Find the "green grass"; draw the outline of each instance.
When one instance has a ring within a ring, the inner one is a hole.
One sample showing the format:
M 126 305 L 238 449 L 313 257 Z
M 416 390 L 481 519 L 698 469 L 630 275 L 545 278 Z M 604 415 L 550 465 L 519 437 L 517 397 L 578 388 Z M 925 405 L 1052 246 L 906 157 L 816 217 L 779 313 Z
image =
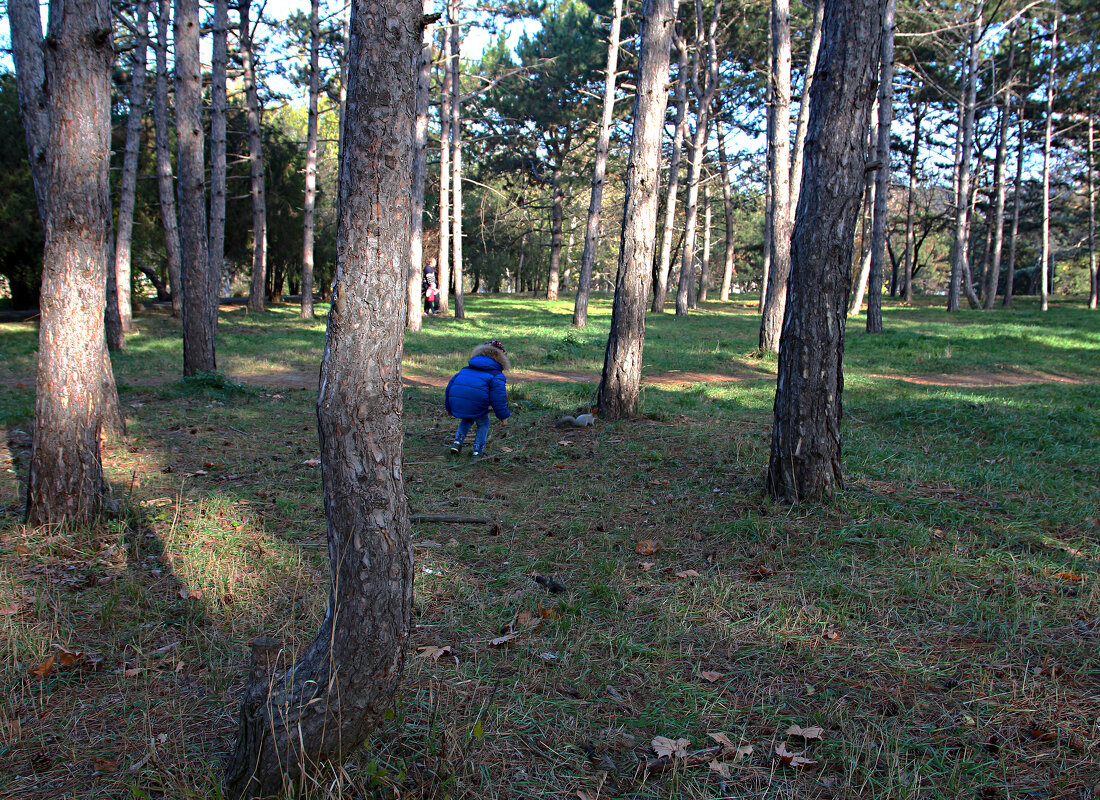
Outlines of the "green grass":
M 646 384 L 640 419 L 576 431 L 553 428 L 557 415 L 589 400 L 592 384 L 546 380 L 518 382 L 509 389 L 517 414 L 506 430 L 494 425 L 489 461 L 444 459 L 441 447 L 453 431 L 436 388 L 406 390 L 406 481 L 413 511 L 490 515 L 493 526 L 417 525 L 415 630 L 394 712 L 342 773 L 330 773 L 314 796 L 448 798 L 619 796 L 632 798 L 803 797 L 839 798 L 1090 797 L 1099 780 L 1100 601 L 1100 316 L 1066 303 L 1042 316 L 1026 298 L 1010 312 L 948 314 L 930 307 L 884 309 L 886 335 L 867 336 L 860 316 L 849 321 L 844 418 L 846 489 L 832 504 L 790 509 L 762 495 L 774 386 L 774 359 L 754 359 L 757 319 L 751 297 L 680 318 L 650 317 L 645 362 L 650 378 L 696 372 L 707 379 Z M 262 314 L 222 313 L 218 364 L 231 376 L 179 381 L 178 323 L 146 315 L 115 364 L 130 429 L 127 441 L 105 447 L 105 462 L 124 516 L 87 530 L 41 531 L 20 525 L 19 441 L 0 481 L 0 602 L 3 659 L 0 711 L 0 797 L 213 797 L 232 735 L 250 638 L 266 633 L 297 649 L 309 641 L 324 611 L 327 561 L 317 453 L 314 387 L 325 321 L 301 322 L 289 305 Z M 502 338 L 520 371 L 590 375 L 600 368 L 610 309 L 606 298 L 593 303 L 590 329 L 570 330 L 570 303 L 473 296 L 467 323 L 435 317 L 407 341 L 406 372 L 445 378 L 486 338 Z M 718 731 L 755 749 L 724 778 L 701 763 L 647 776 L 636 770 L 654 736 L 683 737 L 702 749 Z M 4 422 L 11 431 L 33 411 L 34 327 L 0 326 Z M 99 668 L 56 668 L 43 680 L 26 673 L 61 646 L 103 659 Z M 505 647 L 488 644 L 524 611 L 542 620 Z M 775 759 L 775 744 L 786 741 L 818 764 L 800 771 Z M 790 724 L 823 726 L 824 740 L 803 744 L 784 735 Z M 553 576 L 569 589 L 551 596 L 531 580 L 534 574 Z M 458 658 L 424 659 L 415 647 L 451 646 Z M 654 556 L 635 552 L 643 539 L 660 543 Z

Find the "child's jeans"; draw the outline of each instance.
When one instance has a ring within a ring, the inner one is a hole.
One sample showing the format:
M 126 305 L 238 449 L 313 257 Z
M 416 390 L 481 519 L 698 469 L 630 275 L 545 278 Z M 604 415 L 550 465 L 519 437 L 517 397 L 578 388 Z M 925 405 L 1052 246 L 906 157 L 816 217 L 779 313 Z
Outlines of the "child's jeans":
M 460 419 L 459 426 L 455 438 L 455 443 L 460 444 L 464 442 L 471 427 L 476 424 L 476 429 L 474 445 L 474 452 L 479 454 L 484 451 L 487 441 L 490 425 L 489 414 L 487 413 L 478 418 L 468 419 Z

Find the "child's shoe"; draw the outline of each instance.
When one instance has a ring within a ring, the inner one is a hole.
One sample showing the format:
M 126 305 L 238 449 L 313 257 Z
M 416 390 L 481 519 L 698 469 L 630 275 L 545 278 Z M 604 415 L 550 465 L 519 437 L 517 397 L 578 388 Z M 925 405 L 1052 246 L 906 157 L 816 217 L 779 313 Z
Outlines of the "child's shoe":
M 481 458 L 483 452 L 475 450 L 472 454 L 472 458 L 477 459 Z
M 458 442 L 450 444 L 449 452 L 453 455 L 458 456 L 461 450 L 462 444 Z

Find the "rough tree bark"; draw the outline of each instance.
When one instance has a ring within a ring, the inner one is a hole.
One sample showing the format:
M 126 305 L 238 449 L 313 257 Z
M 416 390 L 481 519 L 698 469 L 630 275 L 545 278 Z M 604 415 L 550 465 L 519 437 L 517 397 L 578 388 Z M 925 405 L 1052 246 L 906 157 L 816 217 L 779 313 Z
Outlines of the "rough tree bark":
M 238 0 L 240 20 L 239 46 L 245 90 L 249 137 L 250 188 L 252 212 L 252 263 L 250 287 L 247 308 L 253 311 L 263 311 L 265 306 L 265 283 L 267 264 L 266 198 L 261 123 L 261 114 L 254 51 L 254 35 L 259 19 L 253 24 L 250 19 L 251 0 Z
M 967 277 L 970 273 L 969 262 L 969 250 L 971 162 L 973 146 L 979 42 L 982 23 L 981 3 L 973 3 L 974 17 L 970 25 L 965 86 L 960 111 L 960 128 L 958 142 L 956 209 L 951 261 L 951 272 L 946 309 L 950 312 L 960 310 L 960 285 L 971 305 L 977 307 L 978 300 Z
M 1091 98 L 1088 107 L 1088 132 L 1087 173 L 1089 213 L 1088 243 L 1089 251 L 1090 277 L 1090 293 L 1089 308 L 1096 311 L 1100 297 L 1100 279 L 1098 275 L 1097 256 L 1095 244 L 1095 173 L 1094 116 Z
M 778 352 L 788 290 L 788 278 L 790 273 L 791 215 L 789 208 L 790 198 L 790 140 L 789 123 L 791 96 L 791 53 L 789 0 L 772 0 L 771 20 L 773 64 L 770 77 L 774 118 L 768 148 L 772 155 L 770 183 L 773 202 L 771 214 L 771 237 L 764 245 L 770 249 L 771 257 L 759 337 L 759 349 L 765 352 Z
M 1051 29 L 1050 62 L 1047 84 L 1042 177 L 1042 246 L 1039 271 L 1040 283 L 1040 309 L 1047 312 L 1049 306 L 1049 291 L 1051 254 L 1050 237 L 1050 168 L 1053 120 L 1054 86 L 1057 59 L 1059 10 L 1056 1 L 1053 7 L 1053 20 Z
M 671 156 L 668 171 L 663 231 L 656 278 L 657 282 L 653 292 L 652 312 L 663 313 L 666 299 L 675 230 L 676 208 L 678 197 L 681 158 L 687 123 L 687 96 L 689 76 L 688 59 L 688 48 L 683 36 L 674 34 L 674 43 L 678 52 L 678 67 L 675 99 L 676 115 Z
M 720 295 L 720 301 L 728 301 L 731 287 L 732 278 L 735 272 L 734 253 L 733 210 L 728 162 L 721 119 L 716 119 L 716 128 L 718 143 L 725 229 L 724 236 L 724 264 Z
M 319 48 L 320 44 L 319 0 L 310 0 L 310 64 L 305 176 L 305 188 L 303 214 L 303 243 L 300 318 L 313 319 L 314 226 L 314 216 L 316 201 L 318 133 L 318 111 L 320 88 Z M 419 329 L 419 282 L 418 278 L 416 302 L 410 305 L 409 314 L 413 313 L 412 305 L 416 308 L 417 329 Z M 420 201 L 422 206 L 423 196 L 423 173 L 420 178 Z M 418 222 L 414 213 L 414 225 Z
M 636 93 L 633 115 L 631 148 L 628 163 L 621 242 L 611 323 L 601 380 L 597 393 L 599 416 L 614 419 L 633 415 L 637 409 L 644 342 L 646 306 L 652 276 L 660 170 L 660 148 L 668 96 L 669 59 L 678 0 L 645 0 L 642 11 L 639 60 L 635 79 Z
M 893 113 L 893 85 L 895 0 L 885 0 L 880 57 L 876 157 L 880 165 L 875 177 L 876 185 L 873 209 L 870 269 L 868 292 L 866 327 L 868 333 L 882 333 L 881 298 L 886 252 L 888 201 L 889 197 L 891 152 L 890 135 Z
M 441 36 L 443 48 L 440 111 L 440 184 L 439 219 L 439 246 L 437 270 L 438 309 L 440 313 L 446 313 L 449 307 L 450 277 L 451 225 L 450 217 L 451 211 L 450 183 L 451 179 L 451 131 L 452 73 L 450 68 L 452 49 L 452 40 L 448 31 L 458 23 L 449 14 L 450 8 L 448 3 L 447 25 L 442 28 Z
M 412 204 L 410 242 L 410 259 L 407 283 L 407 331 L 419 331 L 422 327 L 423 308 L 421 303 L 423 276 L 423 215 L 427 166 L 428 126 L 430 83 L 433 53 L 432 46 L 433 29 L 425 24 L 422 39 L 422 47 L 418 68 L 412 183 Z M 433 0 L 424 0 L 424 15 L 428 17 L 433 7 Z
M 1017 99 L 1017 134 L 1016 163 L 1013 204 L 1013 215 L 1010 233 L 1005 293 L 1001 305 L 1006 308 L 1010 307 L 1014 291 L 1016 253 L 1023 193 L 1023 185 L 1022 181 L 1026 142 L 1026 99 L 1021 92 Z M 1030 67 L 1031 55 L 1030 46 L 1026 46 L 1024 60 L 1025 68 L 1022 86 L 1028 86 L 1030 82 Z M 1025 41 L 1029 38 L 1025 35 Z
M 860 202 L 864 165 L 864 135 L 874 90 L 873 76 L 882 22 L 882 0 L 825 0 L 825 17 L 818 75 L 814 84 L 805 158 L 804 181 L 792 237 L 792 271 L 780 353 L 767 488 L 771 496 L 785 503 L 828 499 L 843 482 L 841 463 L 841 433 L 844 337 L 854 231 Z
M 49 133 L 49 120 L 46 93 L 42 27 L 39 0 L 9 0 L 7 5 L 12 54 L 16 72 L 16 85 L 28 152 L 29 161 L 39 217 L 45 226 L 48 171 L 46 152 Z
M 814 13 L 802 95 L 800 101 L 795 140 L 791 157 L 790 200 L 789 207 L 792 224 L 800 193 L 803 165 L 803 155 L 809 112 L 809 99 L 816 70 L 816 66 L 820 48 L 824 9 L 824 0 L 815 0 Z
M 995 206 L 992 227 L 992 237 L 990 262 L 987 269 L 984 291 L 985 309 L 991 311 L 995 302 L 998 286 L 1002 258 L 1004 219 L 1006 200 L 1006 183 L 1004 178 L 1012 88 L 1012 75 L 1015 58 L 1015 40 L 1013 31 L 1010 35 L 1009 53 L 1005 85 L 1002 90 L 1004 94 L 1000 113 L 994 170 Z
M 464 319 L 463 260 L 463 207 L 462 174 L 461 105 L 460 36 L 460 0 L 448 0 L 452 25 L 449 32 L 451 44 L 451 58 L 449 66 L 451 73 L 451 123 L 450 127 L 452 155 L 451 161 L 452 175 L 451 187 L 453 208 L 451 217 L 452 229 L 451 243 L 452 251 L 452 266 L 454 286 L 454 319 Z
M 110 66 L 113 58 L 111 12 L 107 0 L 55 0 L 51 2 L 44 58 L 44 73 L 47 83 L 48 130 L 46 144 L 45 229 L 33 447 L 27 492 L 27 521 L 33 525 L 85 520 L 99 512 L 106 488 L 100 457 L 104 380 L 104 287 L 108 267 L 110 122 Z
M 403 667 L 412 603 L 412 556 L 402 463 L 401 359 L 410 232 L 412 146 L 417 68 L 422 46 L 423 0 L 352 0 L 345 140 L 337 201 L 343 208 L 337 234 L 337 274 L 320 377 L 317 409 L 331 572 L 327 612 L 317 636 L 289 670 L 269 672 L 259 663 L 242 702 L 236 749 L 225 770 L 225 792 L 229 798 L 269 796 L 291 787 L 322 762 L 339 760 L 356 748 L 390 705 Z M 253 648 L 258 656 L 278 650 L 262 640 Z
M 774 216 L 774 196 L 772 190 L 772 175 L 774 171 L 773 154 L 770 144 L 775 126 L 774 94 L 771 78 L 774 62 L 774 52 L 772 44 L 773 30 L 771 19 L 772 11 L 769 3 L 769 22 L 767 30 L 767 60 L 766 73 L 768 77 L 765 98 L 766 111 L 765 154 L 764 218 L 763 223 L 762 269 L 758 307 L 759 311 L 763 314 L 766 298 L 772 255 L 770 244 L 772 237 L 772 224 Z
M 156 69 L 154 100 L 154 132 L 159 205 L 165 238 L 166 264 L 173 316 L 182 317 L 181 261 L 180 240 L 176 207 L 175 190 L 170 152 L 169 131 L 168 90 L 169 72 L 167 64 L 168 42 L 168 28 L 171 21 L 172 0 L 158 0 L 156 19 L 157 23 L 157 36 L 155 45 Z
M 700 303 L 708 300 L 708 287 L 710 280 L 710 266 L 712 223 L 712 210 L 710 186 L 708 182 L 704 187 L 704 224 L 703 243 L 699 286 L 697 298 Z
M 905 244 L 903 302 L 908 305 L 913 302 L 913 280 L 915 252 L 914 207 L 914 197 L 917 187 L 917 170 L 921 138 L 921 125 L 924 115 L 923 107 L 919 109 L 914 104 L 913 125 L 913 132 L 908 170 L 908 186 L 906 204 Z
M 560 165 L 563 158 L 559 157 L 555 161 L 552 180 L 551 235 L 549 269 L 546 296 L 548 300 L 558 300 L 561 258 L 563 235 L 564 211 L 564 189 L 561 183 L 562 171 Z
M 613 120 L 618 56 L 623 0 L 614 0 L 612 17 L 608 41 L 608 51 L 601 120 L 597 143 L 596 156 L 585 236 L 584 247 L 582 254 L 572 324 L 576 327 L 584 327 L 587 323 L 587 312 L 592 273 L 599 239 L 602 197 L 606 174 L 607 157 L 609 146 L 610 128 Z
M 200 29 L 198 0 L 175 0 L 174 22 L 178 184 L 183 328 L 183 375 L 188 376 L 216 370 L 214 330 L 209 321 L 216 314 L 217 298 L 210 290 L 205 200 L 204 135 L 202 124 L 201 64 L 199 50 Z
M 211 290 L 215 299 L 210 324 L 215 331 L 217 324 L 217 300 L 221 293 L 221 280 L 223 271 L 227 190 L 227 82 L 229 17 L 228 0 L 214 0 L 212 35 L 211 102 L 210 137 L 210 183 L 208 247 L 209 277 L 212 284 Z

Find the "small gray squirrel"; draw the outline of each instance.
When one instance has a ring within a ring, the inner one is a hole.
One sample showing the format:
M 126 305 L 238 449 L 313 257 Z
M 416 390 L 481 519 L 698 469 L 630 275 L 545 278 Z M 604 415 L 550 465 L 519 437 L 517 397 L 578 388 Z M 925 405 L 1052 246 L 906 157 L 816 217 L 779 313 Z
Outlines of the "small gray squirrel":
M 566 415 L 561 418 L 555 423 L 555 427 L 586 427 L 594 425 L 594 415 L 590 413 L 583 413 L 576 416 Z

